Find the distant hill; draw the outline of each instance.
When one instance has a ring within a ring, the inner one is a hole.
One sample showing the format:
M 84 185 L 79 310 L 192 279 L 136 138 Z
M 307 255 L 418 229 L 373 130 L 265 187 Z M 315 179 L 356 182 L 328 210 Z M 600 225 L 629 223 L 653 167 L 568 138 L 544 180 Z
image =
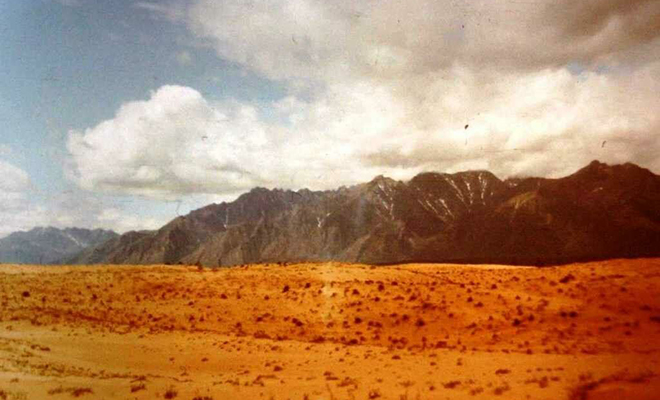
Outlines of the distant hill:
M 331 191 L 287 190 L 256 188 L 230 203 L 212 204 L 175 219 L 156 231 L 130 232 L 92 249 L 85 250 L 70 261 L 78 263 L 183 263 L 213 266 L 261 262 L 312 261 L 332 260 L 378 264 L 413 261 L 530 264 L 539 265 L 622 257 L 660 256 L 660 176 L 633 164 L 608 165 L 595 161 L 570 176 L 558 179 L 534 178 L 501 180 L 489 171 L 471 171 L 452 174 L 438 173 L 422 173 L 406 183 L 380 176 L 367 183 Z
M 0 239 L 0 263 L 43 264 L 59 263 L 79 253 L 84 249 L 91 248 L 120 235 L 112 231 L 99 229 L 93 230 L 74 228 L 61 229 L 50 227 L 38 227 L 26 232 L 15 232 L 4 238 Z

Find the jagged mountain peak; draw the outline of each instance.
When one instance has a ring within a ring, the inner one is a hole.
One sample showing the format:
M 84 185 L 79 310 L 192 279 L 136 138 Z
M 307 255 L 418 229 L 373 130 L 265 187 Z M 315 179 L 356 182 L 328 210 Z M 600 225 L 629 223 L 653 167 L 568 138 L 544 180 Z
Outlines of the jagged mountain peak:
M 589 165 L 562 179 L 556 179 L 553 188 L 557 190 L 573 190 L 581 192 L 591 192 L 595 190 L 605 190 L 613 193 L 622 191 L 629 192 L 632 190 L 640 190 L 640 185 L 644 186 L 649 185 L 653 186 L 658 185 L 658 176 L 654 174 L 649 170 L 632 163 L 610 165 L 597 161 L 592 161 Z
M 167 229 L 110 242 L 92 258 L 95 262 L 134 263 L 178 262 L 224 265 L 272 261 L 330 260 L 377 263 L 401 262 L 410 260 L 517 263 L 551 263 L 600 258 L 639 256 L 660 253 L 660 177 L 632 164 L 613 166 L 596 162 L 567 177 L 555 179 L 535 178 L 501 180 L 491 172 L 481 170 L 450 173 L 424 172 L 405 182 L 379 175 L 368 182 L 334 190 L 318 191 L 256 188 L 232 202 L 204 207 L 172 222 Z M 83 262 L 90 259 L 83 257 L 77 260 Z
M 460 171 L 455 173 L 428 172 L 423 172 L 418 174 L 412 178 L 411 182 L 442 180 L 448 181 L 451 180 L 455 181 L 458 180 L 473 179 L 489 181 L 495 181 L 502 182 L 496 175 L 489 171 L 485 170 L 468 170 L 464 171 Z
M 395 184 L 399 182 L 389 177 L 382 175 L 378 175 L 371 180 L 370 183 L 376 184 L 380 183 L 389 184 Z
M 355 187 L 361 188 L 365 188 L 369 190 L 374 190 L 374 189 L 388 192 L 392 190 L 405 184 L 402 182 L 383 175 L 377 175 L 374 179 L 364 184 L 358 185 Z
M 609 164 L 601 162 L 598 160 L 594 160 L 586 166 L 578 170 L 574 175 L 581 176 L 598 176 L 603 177 L 615 174 L 628 174 L 632 173 L 650 175 L 654 175 L 649 170 L 641 167 L 633 163 L 628 162 L 623 164 Z

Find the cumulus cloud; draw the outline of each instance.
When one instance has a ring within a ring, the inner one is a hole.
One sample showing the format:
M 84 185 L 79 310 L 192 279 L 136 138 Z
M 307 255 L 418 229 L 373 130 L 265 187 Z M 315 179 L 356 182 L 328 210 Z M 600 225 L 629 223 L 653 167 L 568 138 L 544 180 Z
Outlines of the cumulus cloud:
M 487 168 L 502 176 L 525 175 L 563 176 L 597 158 L 607 162 L 620 163 L 632 160 L 659 171 L 660 165 L 650 149 L 660 150 L 652 133 L 660 129 L 660 117 L 648 111 L 660 105 L 658 98 L 660 65 L 624 80 L 592 73 L 575 76 L 565 69 L 547 70 L 515 77 L 507 76 L 494 77 L 462 71 L 463 80 L 437 82 L 424 89 L 424 95 L 432 95 L 420 110 L 398 95 L 393 88 L 378 86 L 332 86 L 323 98 L 306 102 L 292 96 L 272 104 L 285 122 L 278 124 L 265 122 L 254 108 L 238 103 L 212 104 L 191 88 L 172 86 L 161 87 L 148 101 L 126 103 L 115 117 L 83 132 L 71 132 L 68 146 L 74 161 L 73 177 L 86 189 L 128 193 L 160 198 L 171 198 L 187 194 L 237 194 L 256 186 L 325 189 L 369 179 L 380 172 L 404 179 L 424 170 L 452 171 Z
M 406 115 L 411 119 L 400 124 L 406 126 L 419 126 L 417 131 L 412 130 L 404 137 L 399 136 L 394 145 L 366 154 L 367 163 L 384 166 L 425 165 L 425 169 L 448 171 L 481 168 L 489 169 L 503 176 L 522 175 L 535 175 L 557 177 L 567 175 L 596 158 L 610 163 L 636 162 L 660 172 L 660 164 L 653 154 L 660 149 L 656 139 L 660 128 L 660 117 L 651 110 L 660 105 L 660 101 L 655 94 L 660 88 L 660 63 L 623 77 L 586 72 L 576 76 L 566 69 L 548 69 L 532 73 L 511 75 L 461 72 L 462 78 L 458 81 L 430 83 L 422 90 L 429 98 L 421 110 L 410 110 Z
M 190 194 L 234 195 L 255 186 L 328 188 L 366 180 L 380 173 L 404 179 L 424 170 L 453 171 L 486 167 L 501 176 L 522 175 L 562 176 L 596 158 L 608 162 L 635 162 L 660 172 L 660 161 L 652 156 L 658 152 L 660 72 L 660 2 L 648 0 L 613 0 L 509 2 L 420 0 L 415 2 L 289 0 L 284 2 L 196 0 L 190 3 L 135 3 L 139 7 L 187 25 L 193 34 L 205 40 L 220 57 L 288 87 L 290 95 L 265 106 L 275 118 L 264 118 L 253 104 L 229 101 L 214 104 L 192 88 L 164 85 L 147 100 L 126 102 L 113 118 L 85 130 L 70 132 L 68 146 L 72 159 L 70 175 L 84 189 L 166 198 Z
M 204 193 L 220 190 L 224 187 L 242 190 L 261 183 L 250 171 L 259 161 L 245 159 L 246 155 L 253 154 L 265 145 L 265 134 L 256 117 L 256 111 L 251 107 L 229 104 L 225 108 L 212 105 L 193 89 L 179 86 L 165 86 L 154 92 L 148 101 L 129 102 L 120 109 L 115 117 L 83 132 L 71 132 L 68 143 L 75 165 L 71 172 L 73 178 L 85 189 L 124 192 L 154 197 L 168 194 L 175 195 L 182 193 Z
M 44 210 L 30 205 L 27 193 L 30 187 L 30 180 L 28 174 L 21 169 L 5 161 L 0 160 L 0 222 L 0 237 L 5 236 L 15 230 L 22 229 L 33 226 L 34 221 L 40 221 L 45 215 Z
M 115 207 L 108 207 L 110 208 L 105 208 L 97 215 L 97 224 L 102 227 L 112 227 L 113 230 L 117 232 L 122 232 L 141 230 L 154 230 L 163 226 L 165 222 L 161 219 L 152 217 L 146 218 L 140 216 L 128 214 L 124 211 Z
M 150 100 L 130 102 L 121 107 L 114 118 L 82 132 L 70 132 L 68 147 L 73 159 L 70 175 L 84 189 L 127 193 L 158 198 L 176 198 L 183 194 L 237 194 L 256 186 L 276 186 L 297 187 L 304 185 L 327 187 L 353 180 L 350 160 L 353 150 L 352 142 L 365 139 L 363 135 L 356 135 L 350 119 L 341 118 L 323 104 L 310 105 L 294 98 L 287 98 L 273 105 L 289 121 L 283 125 L 266 124 L 254 107 L 234 102 L 212 104 L 194 89 L 178 86 L 164 86 L 152 94 Z M 352 97 L 343 100 L 351 109 L 366 106 Z M 325 132 L 325 127 L 334 126 L 331 136 Z M 305 126 L 312 130 L 305 134 L 299 130 Z
M 18 199 L 23 192 L 29 187 L 29 178 L 27 173 L 21 169 L 7 162 L 0 160 L 0 195 L 3 196 L 2 200 L 14 199 Z
M 29 230 L 38 226 L 52 226 L 61 228 L 76 227 L 113 229 L 118 232 L 125 232 L 129 230 L 150 229 L 155 229 L 163 225 L 170 217 L 141 216 L 125 210 L 109 201 L 88 193 L 82 193 L 78 191 L 66 191 L 59 193 L 50 193 L 45 196 L 34 187 L 27 172 L 6 161 L 0 160 L 0 228 L 0 239 L 13 232 Z M 47 197 L 44 202 L 42 197 Z

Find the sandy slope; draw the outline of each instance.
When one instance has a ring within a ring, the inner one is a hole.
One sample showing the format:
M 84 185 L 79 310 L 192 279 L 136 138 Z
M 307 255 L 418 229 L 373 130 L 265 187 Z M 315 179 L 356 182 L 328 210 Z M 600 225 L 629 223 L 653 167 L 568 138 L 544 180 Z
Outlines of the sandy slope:
M 253 266 L 217 270 L 162 266 L 141 267 L 133 266 L 71 267 L 0 266 L 0 399 L 88 398 L 93 399 L 466 399 L 660 399 L 660 259 L 610 261 L 542 269 L 487 266 L 417 265 L 374 267 L 339 263 Z

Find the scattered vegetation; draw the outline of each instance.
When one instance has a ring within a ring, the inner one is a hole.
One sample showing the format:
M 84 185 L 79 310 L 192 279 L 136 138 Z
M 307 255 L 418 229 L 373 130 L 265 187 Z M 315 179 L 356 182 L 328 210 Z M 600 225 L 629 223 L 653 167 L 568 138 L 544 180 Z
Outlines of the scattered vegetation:
M 87 394 L 93 394 L 93 390 L 88 387 L 74 388 L 65 388 L 60 386 L 56 388 L 48 390 L 48 395 L 54 395 L 64 393 L 68 393 L 77 398 Z
M 178 395 L 178 391 L 172 386 L 170 386 L 165 392 L 163 397 L 166 399 L 173 399 L 177 397 Z
M 591 391 L 604 384 L 614 382 L 624 382 L 636 384 L 644 384 L 651 378 L 657 376 L 653 373 L 649 371 L 633 375 L 625 372 L 608 376 L 594 381 L 590 376 L 580 376 L 581 383 L 570 390 L 569 400 L 587 400 Z
M 146 386 L 144 382 L 139 382 L 141 383 L 138 383 L 131 385 L 130 389 L 131 393 L 134 393 L 139 391 L 146 390 Z

